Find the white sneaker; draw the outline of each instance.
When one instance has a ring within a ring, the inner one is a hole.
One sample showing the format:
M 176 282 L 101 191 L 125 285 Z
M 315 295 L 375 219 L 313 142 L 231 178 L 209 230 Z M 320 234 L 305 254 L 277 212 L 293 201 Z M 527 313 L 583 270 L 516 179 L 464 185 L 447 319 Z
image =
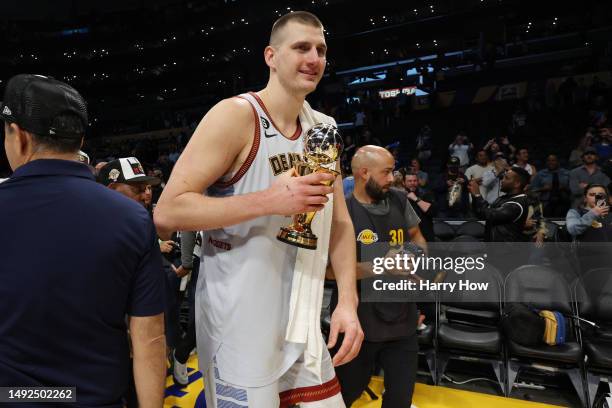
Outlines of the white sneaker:
M 173 377 L 175 384 L 178 384 L 182 386 L 186 386 L 189 382 L 187 369 L 187 365 L 179 362 L 175 359 L 174 350 L 172 353 Z

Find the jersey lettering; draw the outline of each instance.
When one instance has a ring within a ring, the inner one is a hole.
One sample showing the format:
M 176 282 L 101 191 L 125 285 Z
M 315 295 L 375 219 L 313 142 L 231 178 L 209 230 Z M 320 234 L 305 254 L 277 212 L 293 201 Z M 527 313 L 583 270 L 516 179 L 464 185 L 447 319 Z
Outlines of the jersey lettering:
M 271 167 L 272 173 L 276 176 L 291 169 L 296 162 L 302 161 L 302 157 L 296 153 L 282 153 L 274 156 L 269 157 L 269 163 Z

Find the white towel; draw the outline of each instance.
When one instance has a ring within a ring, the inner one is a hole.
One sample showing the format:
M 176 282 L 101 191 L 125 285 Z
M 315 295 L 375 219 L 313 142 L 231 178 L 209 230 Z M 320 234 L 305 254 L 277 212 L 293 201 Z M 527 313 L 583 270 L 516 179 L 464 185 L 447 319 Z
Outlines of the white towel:
M 289 319 L 285 339 L 290 342 L 306 344 L 304 359 L 305 368 L 314 373 L 321 382 L 321 365 L 323 345 L 323 341 L 320 324 L 320 317 L 323 298 L 325 273 L 327 265 L 333 207 L 333 194 L 329 194 L 329 200 L 322 211 L 317 212 L 311 225 L 313 233 L 318 237 L 317 250 L 311 250 L 300 248 L 298 250 L 292 284 L 292 289 L 290 301 Z
M 333 208 L 333 194 L 329 194 L 329 200 L 322 211 L 317 212 L 311 225 L 312 232 L 318 237 L 317 250 L 311 250 L 298 248 L 291 290 L 289 317 L 285 341 L 306 344 L 304 359 L 305 367 L 314 374 L 321 382 L 321 365 L 323 346 L 323 339 L 320 326 L 320 317 L 323 298 L 325 273 L 328 261 L 328 255 Z M 333 118 L 312 109 L 306 101 L 300 115 L 302 129 L 307 130 L 316 124 L 322 123 L 337 124 Z M 328 167 L 339 172 L 336 162 Z

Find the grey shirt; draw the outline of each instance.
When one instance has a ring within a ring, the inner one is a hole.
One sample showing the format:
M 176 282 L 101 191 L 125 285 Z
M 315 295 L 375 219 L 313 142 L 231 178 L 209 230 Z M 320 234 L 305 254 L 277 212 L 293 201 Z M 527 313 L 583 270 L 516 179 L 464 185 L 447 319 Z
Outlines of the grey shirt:
M 181 233 L 181 262 L 182 266 L 186 269 L 193 269 L 193 256 L 195 244 L 196 232 L 186 232 Z
M 374 215 L 387 215 L 390 211 L 389 200 L 385 198 L 385 200 L 372 204 L 361 203 L 364 208 L 369 212 Z M 408 227 L 411 228 L 417 227 L 421 221 L 420 219 L 410 204 L 406 201 L 406 206 L 404 214 Z

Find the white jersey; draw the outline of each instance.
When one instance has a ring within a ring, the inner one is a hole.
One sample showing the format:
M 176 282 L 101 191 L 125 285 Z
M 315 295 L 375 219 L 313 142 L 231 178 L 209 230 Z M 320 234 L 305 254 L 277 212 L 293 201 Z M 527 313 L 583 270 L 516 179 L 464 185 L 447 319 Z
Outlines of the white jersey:
M 233 226 L 203 232 L 201 271 L 205 271 L 198 280 L 196 297 L 197 339 L 200 368 L 206 369 L 214 358 L 221 378 L 234 384 L 249 387 L 264 386 L 277 380 L 304 352 L 305 345 L 284 341 L 289 315 L 290 296 L 297 249 L 276 239 L 279 229 L 291 223 L 291 217 L 265 216 Z M 316 123 L 335 123 L 333 119 L 313 110 L 305 103 L 299 117 L 300 126 L 292 137 L 284 137 L 274 124 L 263 103 L 254 93 L 239 95 L 251 104 L 256 124 L 253 144 L 247 159 L 237 172 L 225 175 L 207 191 L 209 196 L 223 197 L 250 193 L 268 188 L 280 174 L 290 169 L 295 161 L 301 160 L 303 149 L 302 135 Z

